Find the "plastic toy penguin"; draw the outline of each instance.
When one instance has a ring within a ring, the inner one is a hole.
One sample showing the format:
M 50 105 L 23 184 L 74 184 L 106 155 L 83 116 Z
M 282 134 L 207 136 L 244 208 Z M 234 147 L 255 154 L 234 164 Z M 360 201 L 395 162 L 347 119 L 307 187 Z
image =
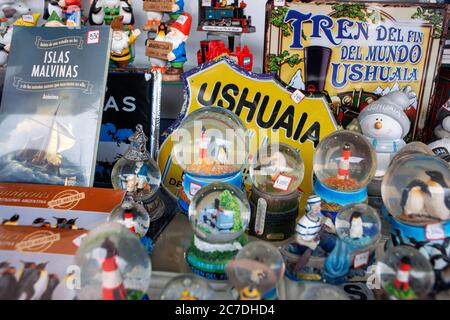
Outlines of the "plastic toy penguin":
M 262 300 L 261 295 L 258 290 L 255 287 L 249 286 L 242 289 L 239 294 L 239 300 Z

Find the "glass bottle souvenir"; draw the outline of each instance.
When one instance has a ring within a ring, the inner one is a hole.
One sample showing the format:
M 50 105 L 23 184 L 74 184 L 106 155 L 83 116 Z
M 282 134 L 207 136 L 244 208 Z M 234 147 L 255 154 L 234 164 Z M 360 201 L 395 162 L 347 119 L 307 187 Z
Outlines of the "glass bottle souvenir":
M 162 292 L 161 296 L 161 300 L 209 300 L 213 299 L 215 294 L 214 291 L 206 280 L 197 276 L 193 275 L 186 274 L 177 276 L 170 280 L 165 286 Z
M 146 235 L 149 229 L 150 225 L 150 219 L 149 215 L 143 206 L 133 201 L 126 200 L 121 204 L 115 207 L 111 213 L 109 217 L 109 221 L 115 221 L 121 224 L 137 235 L 140 238 Z

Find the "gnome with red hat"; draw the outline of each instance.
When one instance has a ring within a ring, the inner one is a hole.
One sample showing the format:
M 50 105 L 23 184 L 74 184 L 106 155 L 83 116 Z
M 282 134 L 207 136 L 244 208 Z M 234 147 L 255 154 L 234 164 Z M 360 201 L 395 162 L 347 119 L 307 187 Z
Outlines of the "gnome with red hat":
M 185 43 L 189 36 L 192 22 L 192 16 L 184 11 L 170 27 L 168 33 L 163 40 L 172 43 L 172 52 L 168 56 L 168 60 L 170 63 L 170 67 L 166 73 L 173 75 L 178 75 L 182 74 L 183 70 L 183 66 L 187 59 L 186 54 Z

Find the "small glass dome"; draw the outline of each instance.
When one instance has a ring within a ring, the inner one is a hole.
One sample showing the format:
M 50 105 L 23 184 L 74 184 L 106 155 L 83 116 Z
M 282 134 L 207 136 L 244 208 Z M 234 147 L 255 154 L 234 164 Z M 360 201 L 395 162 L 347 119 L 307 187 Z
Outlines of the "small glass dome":
M 324 283 L 318 284 L 307 283 L 307 284 L 303 283 L 305 288 L 301 294 L 298 300 L 350 300 L 349 296 L 346 293 L 343 288 L 338 286 Z
M 430 262 L 417 250 L 408 246 L 396 246 L 387 250 L 382 258 L 376 265 L 376 274 L 378 279 L 381 283 L 381 286 L 392 299 L 410 300 L 424 298 L 431 292 L 434 284 L 434 274 Z
M 238 116 L 228 110 L 221 107 L 204 107 L 189 114 L 174 133 L 172 140 L 173 141 L 172 156 L 174 162 L 182 167 L 184 171 L 190 174 L 200 176 L 213 176 L 217 177 L 229 175 L 240 171 L 247 160 L 247 149 L 246 128 Z
M 160 186 L 161 178 L 161 174 L 157 164 L 151 157 L 146 148 L 148 139 L 145 135 L 141 125 L 137 125 L 135 133 L 129 138 L 130 142 L 129 148 L 122 158 L 119 159 L 114 166 L 111 175 L 111 180 L 114 189 L 127 190 L 127 195 L 131 196 L 136 201 L 143 201 L 150 200 L 155 194 Z
M 410 143 L 409 143 L 405 146 L 398 152 L 395 155 L 390 162 L 391 164 L 404 156 L 409 156 L 407 155 L 419 153 L 434 156 L 434 154 L 431 148 L 427 145 L 422 142 L 415 141 Z
M 143 206 L 133 201 L 124 201 L 123 203 L 115 207 L 109 217 L 108 221 L 115 221 L 123 225 L 131 231 L 135 233 L 140 237 L 145 236 L 149 228 L 150 224 L 150 219 L 149 215 Z
M 221 183 L 212 183 L 201 188 L 195 195 L 189 206 L 189 219 L 196 235 L 203 240 L 212 243 L 223 243 L 232 241 L 238 238 L 243 234 L 247 227 L 250 219 L 250 206 L 245 194 L 236 187 L 229 184 Z
M 247 287 L 253 287 L 263 294 L 274 288 L 278 282 L 283 276 L 285 269 L 284 260 L 278 249 L 274 246 L 268 243 L 261 241 L 254 241 L 247 244 L 239 251 L 234 260 L 227 264 L 226 271 L 229 281 L 233 287 L 240 291 Z
M 168 282 L 165 286 L 161 295 L 161 300 L 210 300 L 214 298 L 214 291 L 208 283 L 207 281 L 194 275 L 190 275 L 180 275 L 175 277 Z
M 75 265 L 80 268 L 80 287 L 77 291 L 77 298 L 83 300 L 127 300 L 134 299 L 139 300 L 143 298 L 149 288 L 152 268 L 150 259 L 145 249 L 140 242 L 139 238 L 122 225 L 116 222 L 106 222 L 91 230 L 82 241 L 75 257 Z
M 338 213 L 335 220 L 336 232 L 341 240 L 354 246 L 361 247 L 367 247 L 372 245 L 379 239 L 381 232 L 381 222 L 375 209 L 368 205 L 363 203 L 357 203 L 348 205 L 342 208 Z
M 291 193 L 297 190 L 303 180 L 304 172 L 304 163 L 298 152 L 288 145 L 281 143 L 279 144 L 270 144 L 259 149 L 256 155 L 256 158 L 250 166 L 249 171 L 253 185 L 260 191 L 276 195 Z
M 318 145 L 314 156 L 313 165 L 313 170 L 316 176 L 323 185 L 334 190 L 344 192 L 350 192 L 359 190 L 365 187 L 371 180 L 375 174 L 376 166 L 376 155 L 373 148 L 364 136 L 358 133 L 350 131 L 337 131 L 323 138 Z
M 450 165 L 443 160 L 435 156 L 417 153 L 402 157 L 390 165 L 382 181 L 381 190 L 384 205 L 390 214 L 395 218 L 407 224 L 421 226 L 431 223 L 446 221 L 450 220 Z

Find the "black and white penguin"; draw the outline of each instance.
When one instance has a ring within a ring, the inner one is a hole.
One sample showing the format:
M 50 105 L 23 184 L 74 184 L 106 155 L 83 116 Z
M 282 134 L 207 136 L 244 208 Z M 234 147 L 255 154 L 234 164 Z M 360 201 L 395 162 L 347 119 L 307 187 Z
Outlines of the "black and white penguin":
M 32 223 L 32 226 L 37 227 L 45 227 L 50 228 L 51 226 L 51 225 L 48 221 L 43 218 L 39 217 L 40 218 L 36 218 Z
M 417 179 L 410 182 L 403 191 L 402 194 L 400 205 L 402 209 L 402 213 L 407 216 L 412 215 L 423 215 L 425 208 L 426 196 L 432 196 L 428 188 L 427 184 L 420 180 Z
M 79 218 L 74 218 L 76 219 L 69 219 L 65 225 L 64 224 L 64 229 L 78 229 L 78 227 L 76 225 L 76 220 Z
M 102 5 L 102 1 L 100 0 L 94 0 L 91 5 L 90 7 L 89 14 L 89 24 L 92 25 L 101 25 L 104 23 L 104 19 L 105 15 Z
M 60 282 L 60 281 L 57 275 L 55 274 L 50 274 L 48 277 L 48 282 L 47 287 L 40 297 L 39 300 L 51 300 L 52 298 L 53 293 Z
M 16 214 L 15 214 L 8 219 L 4 219 L 2 222 L 2 225 L 17 225 L 18 223 L 18 221 L 20 217 L 20 215 Z
M 0 276 L 0 300 L 16 300 L 17 298 L 17 280 L 15 276 L 16 270 L 14 267 L 9 267 L 5 270 L 4 270 Z
M 359 239 L 363 237 L 364 231 L 363 233 L 363 228 L 362 213 L 358 211 L 354 211 L 356 212 L 353 212 L 350 218 L 350 222 L 349 235 L 351 239 Z
M 129 0 L 121 0 L 120 5 L 120 11 L 119 15 L 122 16 L 123 16 L 123 24 L 126 25 L 134 25 L 134 16 L 131 4 L 127 1 Z
M 29 272 L 25 274 L 19 282 L 19 295 L 18 293 L 19 300 L 35 300 L 39 299 L 46 289 L 48 284 L 49 278 L 46 268 L 47 263 L 40 263 L 33 269 Z
M 444 221 L 450 219 L 450 190 L 448 185 L 444 178 L 443 174 L 438 171 L 429 170 L 424 172 L 431 178 L 426 182 L 430 195 L 430 199 L 425 203 L 425 207 L 428 214 L 439 219 Z
M 56 220 L 56 223 L 54 227 L 57 228 L 63 229 L 67 223 L 69 221 L 65 218 L 52 217 Z

